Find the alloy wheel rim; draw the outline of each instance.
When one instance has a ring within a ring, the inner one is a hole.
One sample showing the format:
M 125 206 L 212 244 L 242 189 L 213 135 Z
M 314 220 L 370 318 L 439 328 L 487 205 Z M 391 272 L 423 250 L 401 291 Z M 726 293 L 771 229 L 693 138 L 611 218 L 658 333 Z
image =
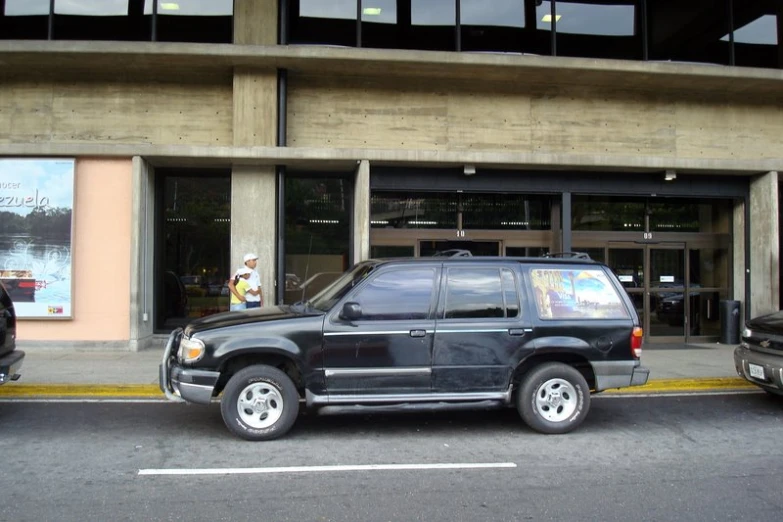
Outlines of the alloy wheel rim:
M 576 410 L 578 405 L 578 397 L 576 389 L 572 383 L 560 378 L 555 378 L 545 382 L 537 389 L 534 401 L 536 409 L 540 416 L 546 420 L 552 422 L 561 422 L 566 420 L 571 417 Z
M 276 385 L 265 383 L 254 383 L 247 386 L 241 391 L 237 400 L 237 411 L 242 421 L 253 429 L 263 429 L 268 428 L 276 423 L 282 415 L 284 407 L 284 402 L 281 391 Z

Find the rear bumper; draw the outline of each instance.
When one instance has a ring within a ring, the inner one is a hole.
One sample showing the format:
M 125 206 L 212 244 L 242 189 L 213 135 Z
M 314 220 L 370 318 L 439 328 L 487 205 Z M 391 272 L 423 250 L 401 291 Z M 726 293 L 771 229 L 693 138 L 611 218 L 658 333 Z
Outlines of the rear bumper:
M 14 381 L 20 378 L 19 372 L 22 366 L 23 360 L 25 356 L 25 352 L 18 350 L 16 350 L 0 358 L 0 384 L 4 384 L 10 381 Z
M 649 376 L 649 369 L 640 366 L 640 361 L 636 360 L 629 360 L 625 361 L 611 361 L 593 362 L 592 364 L 595 377 L 595 392 L 609 389 L 643 385 L 647 383 Z
M 747 345 L 742 344 L 734 349 L 734 360 L 735 368 L 739 376 L 754 384 L 771 392 L 783 395 L 783 354 L 779 355 L 755 351 L 749 348 Z M 750 368 L 751 364 L 761 367 L 764 375 L 763 378 L 751 375 Z

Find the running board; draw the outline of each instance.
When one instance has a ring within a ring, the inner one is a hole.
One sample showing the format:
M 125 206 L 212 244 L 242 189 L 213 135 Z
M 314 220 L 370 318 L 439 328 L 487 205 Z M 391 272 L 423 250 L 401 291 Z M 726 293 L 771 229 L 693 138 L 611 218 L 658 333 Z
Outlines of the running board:
M 474 403 L 486 401 L 499 401 L 505 404 L 511 403 L 512 387 L 504 392 L 442 393 L 404 394 L 341 395 L 317 395 L 306 389 L 306 403 L 308 407 L 315 407 L 339 405 L 392 405 L 433 403 L 439 405 L 443 403 Z
M 388 404 L 368 405 L 357 404 L 351 405 L 329 405 L 318 407 L 317 412 L 318 415 L 329 415 L 382 413 L 413 412 L 453 411 L 470 410 L 478 410 L 499 409 L 509 407 L 506 402 L 499 400 L 487 400 L 483 401 L 457 402 L 433 402 L 411 403 Z

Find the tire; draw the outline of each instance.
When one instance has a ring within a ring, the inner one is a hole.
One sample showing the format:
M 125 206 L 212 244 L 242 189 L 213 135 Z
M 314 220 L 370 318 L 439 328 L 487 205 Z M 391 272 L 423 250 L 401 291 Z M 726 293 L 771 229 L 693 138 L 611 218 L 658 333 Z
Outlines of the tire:
M 223 392 L 221 400 L 221 414 L 226 425 L 231 432 L 244 439 L 254 441 L 271 440 L 282 436 L 288 432 L 296 420 L 299 412 L 299 395 L 293 382 L 285 373 L 278 369 L 267 365 L 255 365 L 243 369 L 231 377 Z
M 564 434 L 576 429 L 586 418 L 590 405 L 590 394 L 588 385 L 581 373 L 571 366 L 561 363 L 546 363 L 531 369 L 523 378 L 517 391 L 517 409 L 524 422 L 535 431 L 547 434 Z

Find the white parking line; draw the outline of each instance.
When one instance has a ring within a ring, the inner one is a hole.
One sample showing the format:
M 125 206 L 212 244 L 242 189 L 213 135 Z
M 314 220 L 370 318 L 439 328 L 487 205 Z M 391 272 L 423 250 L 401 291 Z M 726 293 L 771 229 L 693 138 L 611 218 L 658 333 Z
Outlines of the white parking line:
M 293 473 L 332 472 L 361 471 L 434 470 L 453 469 L 483 469 L 516 468 L 517 464 L 509 462 L 502 463 L 453 463 L 431 464 L 388 464 L 364 465 L 303 466 L 258 468 L 216 468 L 194 469 L 140 469 L 137 475 L 220 475 L 243 474 L 270 474 Z

